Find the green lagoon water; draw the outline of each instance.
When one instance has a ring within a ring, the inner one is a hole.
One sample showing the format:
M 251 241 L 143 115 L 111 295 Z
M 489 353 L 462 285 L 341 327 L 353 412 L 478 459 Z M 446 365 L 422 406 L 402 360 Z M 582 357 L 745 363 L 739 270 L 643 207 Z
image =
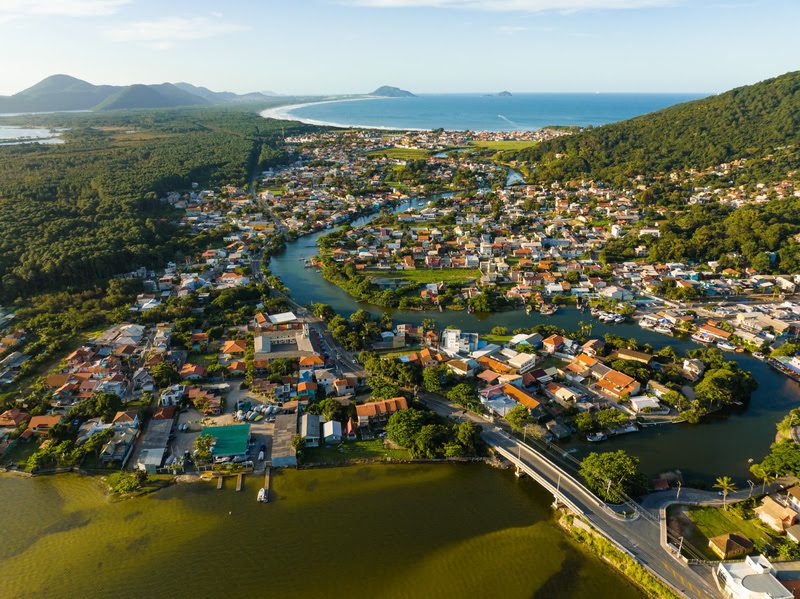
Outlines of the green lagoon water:
M 149 496 L 123 501 L 109 501 L 97 479 L 68 475 L 28 479 L 0 478 L 0 573 L 0 598 L 131 598 L 370 597 L 543 597 L 642 597 L 630 583 L 568 539 L 553 521 L 547 494 L 529 480 L 516 480 L 512 473 L 478 465 L 435 465 L 361 466 L 333 469 L 279 471 L 273 478 L 273 502 L 266 505 L 256 503 L 257 478 L 248 479 L 244 491 L 236 493 L 231 482 L 220 492 L 210 483 L 174 486 Z

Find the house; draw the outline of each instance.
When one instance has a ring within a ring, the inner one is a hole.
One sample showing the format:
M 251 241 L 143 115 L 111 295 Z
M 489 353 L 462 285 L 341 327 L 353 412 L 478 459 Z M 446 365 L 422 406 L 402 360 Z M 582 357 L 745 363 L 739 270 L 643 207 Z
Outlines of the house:
M 624 348 L 620 348 L 614 352 L 611 359 L 617 359 L 631 361 L 635 361 L 646 365 L 650 364 L 653 359 L 653 356 L 644 352 L 637 351 Z
M 226 341 L 223 345 L 221 353 L 226 356 L 230 357 L 235 356 L 244 356 L 247 350 L 247 344 L 246 340 L 238 339 Z
M 697 359 L 684 359 L 682 367 L 682 374 L 688 379 L 695 382 L 701 378 L 705 370 L 705 364 L 701 361 Z
M 206 377 L 207 374 L 207 370 L 204 366 L 187 363 L 183 365 L 180 371 L 180 375 L 182 379 L 191 380 L 198 380 Z
M 99 455 L 101 463 L 106 464 L 118 462 L 124 467 L 134 447 L 135 441 L 138 435 L 139 431 L 132 428 L 126 428 L 119 430 L 115 430 L 114 436 L 103 446 Z
M 134 373 L 132 377 L 133 389 L 148 392 L 153 392 L 155 388 L 155 382 L 149 371 L 143 367 L 139 367 Z
M 289 414 L 281 414 L 276 417 L 275 426 L 273 435 L 272 458 L 272 466 L 277 468 L 282 467 L 293 467 L 297 466 L 296 450 L 291 442 L 298 431 L 298 422 L 296 414 Z
M 631 377 L 621 372 L 611 369 L 595 384 L 600 392 L 616 400 L 621 400 L 625 395 L 630 396 L 640 391 L 640 383 Z
M 456 375 L 460 376 L 465 378 L 473 376 L 475 372 L 474 368 L 471 367 L 468 362 L 463 360 L 454 359 L 447 362 L 446 363 L 447 368 Z
M 355 383 L 352 379 L 346 378 L 338 378 L 333 382 L 333 386 L 337 396 L 344 396 L 351 395 L 355 393 Z
M 355 440 L 357 437 L 357 430 L 358 426 L 356 420 L 350 419 L 347 423 L 345 433 L 348 440 Z
M 27 439 L 34 435 L 42 437 L 48 434 L 50 429 L 51 428 L 62 421 L 62 417 L 59 415 L 43 415 L 39 416 L 34 416 L 29 420 L 27 428 L 20 437 Z
M 781 533 L 794 524 L 799 512 L 780 504 L 770 496 L 766 496 L 758 507 L 754 510 L 758 518 L 765 524 L 774 530 Z
M 138 413 L 135 411 L 120 411 L 115 414 L 112 423 L 114 430 L 122 430 L 126 428 L 139 429 L 139 422 Z
M 776 576 L 777 572 L 770 562 L 762 555 L 756 556 L 747 556 L 743 562 L 721 562 L 716 570 L 717 576 L 726 594 L 733 599 L 793 599 L 794 594 L 781 584 Z
M 317 383 L 313 381 L 304 381 L 297 384 L 297 394 L 298 398 L 305 398 L 313 400 L 316 396 L 318 387 Z
M 305 413 L 300 417 L 300 436 L 304 439 L 306 447 L 318 447 L 320 440 L 320 415 Z
M 551 336 L 543 340 L 543 350 L 547 353 L 552 354 L 557 352 L 561 350 L 564 344 L 564 337 L 557 335 L 551 335 Z
M 16 428 L 29 419 L 30 415 L 26 412 L 17 408 L 12 408 L 0 414 L 0 428 L 7 427 L 12 428 Z
M 355 406 L 358 419 L 359 426 L 364 426 L 375 423 L 384 422 L 395 412 L 409 407 L 405 397 L 394 398 L 371 402 Z
M 321 356 L 317 355 L 312 355 L 308 356 L 301 356 L 299 359 L 299 369 L 311 369 L 315 370 L 320 369 L 325 367 L 325 361 Z
M 799 513 L 800 513 L 800 486 L 794 486 L 788 490 L 787 497 L 787 501 L 790 507 Z
M 185 396 L 187 389 L 185 385 L 176 384 L 169 387 L 162 392 L 160 396 L 160 404 L 163 406 L 174 406 L 179 404 Z
M 323 424 L 323 438 L 326 443 L 337 443 L 342 441 L 342 426 L 340 422 L 336 421 L 328 421 Z
M 746 537 L 736 533 L 727 533 L 710 538 L 709 541 L 709 547 L 724 560 L 729 560 L 746 556 L 752 551 L 754 547 L 753 542 Z

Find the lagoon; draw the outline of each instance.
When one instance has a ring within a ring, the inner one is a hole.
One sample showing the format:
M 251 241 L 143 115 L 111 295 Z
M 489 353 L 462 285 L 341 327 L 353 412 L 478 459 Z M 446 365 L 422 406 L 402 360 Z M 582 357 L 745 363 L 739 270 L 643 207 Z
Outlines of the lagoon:
M 236 494 L 231 483 L 219 492 L 212 483 L 177 484 L 149 496 L 120 501 L 109 501 L 97 478 L 63 475 L 26 479 L 4 477 L 0 482 L 0 529 L 5 533 L 0 549 L 0 595 L 6 599 L 135 597 L 141 599 L 172 597 L 213 598 L 349 596 L 398 598 L 483 596 L 512 598 L 547 597 L 586 597 L 630 599 L 643 595 L 621 576 L 565 536 L 553 520 L 548 495 L 533 482 L 481 464 L 361 465 L 334 469 L 276 471 L 271 504 L 256 503 L 257 479 L 247 479 L 244 491 Z

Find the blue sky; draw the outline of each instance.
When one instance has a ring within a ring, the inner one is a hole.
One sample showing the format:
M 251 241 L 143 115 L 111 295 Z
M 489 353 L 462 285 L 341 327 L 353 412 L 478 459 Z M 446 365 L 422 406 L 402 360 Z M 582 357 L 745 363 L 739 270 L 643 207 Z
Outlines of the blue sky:
M 716 92 L 800 68 L 800 0 L 227 0 L 0 0 L 0 94 L 14 93 L 53 73 L 67 73 L 95 83 L 122 84 L 140 82 L 186 81 L 214 89 L 240 92 L 262 90 L 302 94 L 367 92 L 382 84 L 396 85 L 416 92 L 561 91 Z

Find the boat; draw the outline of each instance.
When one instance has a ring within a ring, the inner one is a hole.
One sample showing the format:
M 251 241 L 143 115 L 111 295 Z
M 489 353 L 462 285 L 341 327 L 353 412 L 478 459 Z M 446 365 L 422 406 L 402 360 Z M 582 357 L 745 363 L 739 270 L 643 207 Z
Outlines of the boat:
M 618 314 L 613 316 L 613 322 L 618 324 L 621 323 L 625 322 L 625 318 L 622 314 Z
M 736 346 L 732 344 L 725 341 L 720 341 L 717 343 L 717 347 L 723 350 L 730 351 L 734 351 L 736 350 Z
M 557 311 L 557 307 L 553 305 L 544 304 L 540 309 L 540 314 L 546 316 L 555 314 Z
M 652 319 L 648 318 L 643 318 L 641 319 L 640 319 L 638 325 L 644 328 L 653 328 L 657 325 L 656 324 Z
M 658 325 L 653 328 L 654 331 L 662 334 L 671 335 L 673 334 L 673 331 L 671 327 L 664 325 Z
M 713 339 L 701 333 L 695 333 L 691 335 L 691 339 L 700 343 L 707 344 L 713 344 Z
M 751 355 L 753 355 L 753 357 L 759 360 L 763 360 L 765 359 L 765 355 L 761 352 L 755 352 Z
M 607 440 L 607 435 L 601 432 L 597 432 L 595 433 L 591 433 L 587 434 L 586 438 L 588 442 L 601 442 Z
M 268 502 L 266 488 L 261 488 L 259 489 L 257 497 L 258 502 L 264 502 L 264 503 Z

